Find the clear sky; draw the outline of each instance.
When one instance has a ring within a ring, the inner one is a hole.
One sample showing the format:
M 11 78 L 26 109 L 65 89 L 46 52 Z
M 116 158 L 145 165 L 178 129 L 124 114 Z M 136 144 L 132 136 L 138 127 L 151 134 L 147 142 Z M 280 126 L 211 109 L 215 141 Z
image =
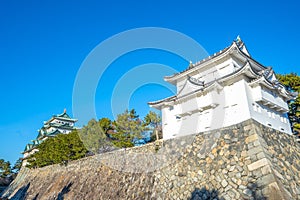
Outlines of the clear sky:
M 35 1 L 31 0 L 23 1 L 15 0 L 11 1 L 0 1 L 0 65 L 1 71 L 0 86 L 1 90 L 0 107 L 0 136 L 1 140 L 0 157 L 10 161 L 14 163 L 27 143 L 37 136 L 37 129 L 54 114 L 60 114 L 65 107 L 72 116 L 72 99 L 73 85 L 78 71 L 82 63 L 89 53 L 101 42 L 108 38 L 125 30 L 142 27 L 162 27 L 172 29 L 188 35 L 202 45 L 208 53 L 212 54 L 230 45 L 237 35 L 241 36 L 252 56 L 262 64 L 273 67 L 277 73 L 300 72 L 299 48 L 300 22 L 299 1 L 254 1 L 231 1 L 167 0 L 135 1 L 111 0 L 59 1 L 55 0 Z M 117 59 L 105 72 L 99 83 L 102 83 L 101 94 L 96 93 L 95 103 L 98 117 L 107 117 L 112 118 L 110 104 L 113 87 L 123 74 L 135 66 L 153 62 L 168 65 L 180 71 L 187 67 L 188 62 L 168 52 L 148 49 L 148 50 L 132 52 Z M 149 109 L 146 102 L 159 99 L 171 95 L 170 91 L 158 85 L 147 85 L 140 88 L 131 96 L 130 107 L 135 108 L 142 117 Z M 78 125 L 85 124 L 79 120 Z

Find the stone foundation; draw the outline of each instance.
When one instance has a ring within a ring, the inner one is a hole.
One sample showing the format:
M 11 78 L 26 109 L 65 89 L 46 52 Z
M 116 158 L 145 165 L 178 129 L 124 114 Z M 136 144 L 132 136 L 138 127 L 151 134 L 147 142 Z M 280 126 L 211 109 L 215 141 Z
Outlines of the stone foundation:
M 66 166 L 56 165 L 31 170 L 23 168 L 9 188 L 2 194 L 2 198 L 17 199 L 122 199 L 248 199 L 300 199 L 300 146 L 293 136 L 285 134 L 264 126 L 252 120 L 248 120 L 240 124 L 219 130 L 198 134 L 175 140 L 162 141 L 135 148 L 117 151 L 73 161 Z

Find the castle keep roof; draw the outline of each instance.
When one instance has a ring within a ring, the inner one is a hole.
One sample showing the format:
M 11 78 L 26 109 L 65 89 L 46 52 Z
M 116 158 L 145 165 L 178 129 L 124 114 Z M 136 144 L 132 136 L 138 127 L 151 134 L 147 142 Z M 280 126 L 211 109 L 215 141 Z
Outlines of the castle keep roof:
M 67 133 L 75 129 L 74 124 L 77 120 L 72 118 L 66 113 L 66 108 L 63 113 L 57 115 L 53 115 L 48 121 L 44 122 L 44 125 L 38 130 L 38 134 L 35 140 L 32 140 L 32 143 L 27 144 L 25 147 L 24 151 L 22 152 L 23 154 L 31 152 L 34 149 L 45 140 L 50 137 L 54 137 L 58 134 L 63 133 Z

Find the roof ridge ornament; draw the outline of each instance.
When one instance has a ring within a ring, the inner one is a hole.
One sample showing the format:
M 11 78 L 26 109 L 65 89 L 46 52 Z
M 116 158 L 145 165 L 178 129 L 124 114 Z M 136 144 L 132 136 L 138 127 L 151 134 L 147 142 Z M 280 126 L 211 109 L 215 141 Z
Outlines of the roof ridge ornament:
M 236 43 L 239 49 L 240 48 L 241 49 L 243 47 L 244 43 L 240 37 L 240 36 L 239 34 L 235 40 Z
M 195 66 L 193 64 L 192 61 L 189 61 L 189 67 L 187 68 L 191 68 Z
M 269 80 L 274 73 L 273 69 L 271 68 L 273 67 L 267 67 L 267 68 L 261 71 L 260 70 L 260 75 L 262 75 L 267 79 Z
M 239 49 L 248 56 L 251 57 L 247 49 L 245 44 L 241 38 L 239 34 L 236 39 L 234 41 Z
M 204 81 L 199 81 L 201 80 L 192 77 L 188 75 L 188 81 L 193 84 L 195 85 L 204 87 L 205 86 Z
M 242 42 L 241 37 L 240 39 L 240 35 L 237 36 L 235 41 L 238 43 Z

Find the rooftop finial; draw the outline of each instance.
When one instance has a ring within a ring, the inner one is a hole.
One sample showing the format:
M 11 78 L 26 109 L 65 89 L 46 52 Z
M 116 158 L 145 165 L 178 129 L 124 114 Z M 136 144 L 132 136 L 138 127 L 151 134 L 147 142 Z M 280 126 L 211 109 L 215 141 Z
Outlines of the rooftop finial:
M 240 47 L 243 43 L 240 37 L 240 36 L 239 34 L 235 40 L 236 44 Z
M 239 49 L 244 53 L 250 57 L 251 57 L 251 56 L 248 51 L 244 43 L 240 37 L 240 35 L 238 35 L 236 39 L 234 41 Z
M 64 108 L 64 112 L 65 114 L 67 110 L 65 109 L 67 108 Z
M 241 39 L 239 34 L 236 39 L 237 42 L 241 42 Z
M 193 64 L 191 60 L 189 63 L 189 67 L 193 67 Z

